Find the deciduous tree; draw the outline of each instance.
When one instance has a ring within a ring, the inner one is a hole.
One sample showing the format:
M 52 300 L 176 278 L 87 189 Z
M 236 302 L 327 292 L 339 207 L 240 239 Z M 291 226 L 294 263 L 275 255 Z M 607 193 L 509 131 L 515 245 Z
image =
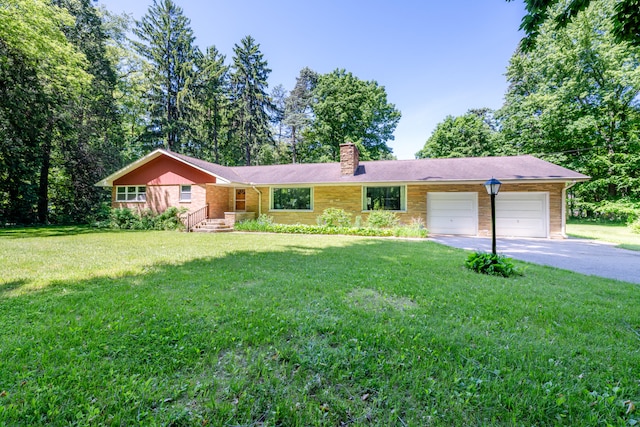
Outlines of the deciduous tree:
M 312 105 L 314 120 L 306 136 L 312 145 L 317 161 L 337 161 L 339 157 L 339 145 L 346 142 L 355 142 L 359 148 L 363 160 L 384 158 L 392 152 L 386 141 L 393 140 L 393 133 L 401 115 L 394 105 L 388 102 L 385 88 L 374 81 L 363 81 L 343 69 L 339 69 L 319 77 L 313 92 L 314 100 Z
M 492 111 L 488 109 L 469 110 L 466 114 L 457 117 L 447 116 L 444 121 L 438 124 L 420 152 L 416 153 L 416 158 L 440 158 L 463 157 L 481 157 L 505 154 L 499 133 L 495 128 Z
M 64 31 L 74 27 L 75 18 L 65 10 L 43 0 L 6 0 L 0 8 L 0 86 L 1 97 L 0 121 L 3 125 L 0 134 L 0 173 L 2 190 L 3 220 L 24 223 L 37 222 L 46 223 L 49 219 L 50 174 L 55 141 L 53 137 L 67 130 L 68 118 L 64 106 L 78 98 L 80 94 L 91 83 L 91 75 L 86 71 L 87 63 L 85 56 L 67 37 Z
M 525 0 L 527 14 L 523 17 L 520 29 L 525 31 L 527 35 L 522 44 L 524 50 L 530 50 L 535 45 L 537 36 L 540 34 L 543 23 L 551 21 L 556 29 L 565 28 L 579 13 L 589 7 L 591 0 L 573 0 L 569 1 L 551 0 Z M 636 46 L 640 46 L 640 0 L 618 0 L 614 9 L 609 11 L 611 31 L 616 41 L 620 43 L 627 42 Z
M 640 199 L 640 144 L 638 131 L 640 127 L 640 49 L 626 44 L 617 43 L 612 34 L 613 23 L 608 19 L 617 2 L 611 0 L 592 2 L 584 11 L 577 14 L 565 28 L 557 29 L 553 21 L 541 24 L 537 47 L 527 52 L 519 51 L 512 57 L 507 74 L 510 85 L 504 106 L 500 113 L 505 140 L 512 142 L 516 151 L 538 155 L 591 176 L 591 181 L 575 186 L 575 195 L 591 205 L 585 209 L 592 211 L 601 201 L 622 198 Z

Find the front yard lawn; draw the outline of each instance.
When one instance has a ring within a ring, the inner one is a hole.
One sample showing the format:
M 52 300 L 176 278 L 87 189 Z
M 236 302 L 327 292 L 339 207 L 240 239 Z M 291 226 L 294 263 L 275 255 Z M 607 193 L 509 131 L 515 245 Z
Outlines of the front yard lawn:
M 566 227 L 568 235 L 575 237 L 604 241 L 617 244 L 618 247 L 626 249 L 640 251 L 640 234 L 633 233 L 628 225 L 617 223 L 600 223 L 574 221 L 567 223 Z
M 636 425 L 640 419 L 635 407 L 640 405 L 640 298 L 639 286 L 527 264 L 524 276 L 507 279 L 480 275 L 463 268 L 466 252 L 429 242 L 357 237 L 265 234 L 209 234 L 166 232 L 93 232 L 83 228 L 0 231 L 0 425 L 108 425 L 293 426 L 608 425 Z

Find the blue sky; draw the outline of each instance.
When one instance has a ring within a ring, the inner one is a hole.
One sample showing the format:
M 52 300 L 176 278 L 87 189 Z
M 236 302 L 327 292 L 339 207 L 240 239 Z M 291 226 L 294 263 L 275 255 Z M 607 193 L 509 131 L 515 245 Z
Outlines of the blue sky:
M 433 0 L 400 0 L 394 1 L 328 0 L 317 2 L 285 0 L 251 0 L 231 1 L 209 0 L 175 0 L 190 20 L 197 44 L 203 50 L 214 44 L 231 61 L 234 45 L 247 35 L 254 36 L 272 71 L 269 77 L 269 90 L 280 83 L 290 91 L 301 69 L 306 66 L 322 74 L 342 67 L 363 80 L 375 80 L 386 89 L 388 98 L 403 114 L 394 134 L 395 140 L 388 143 L 398 159 L 411 159 L 423 146 L 437 124 L 448 115 L 461 115 L 471 108 L 500 108 L 507 86 L 504 75 L 510 58 L 522 36 L 518 29 L 524 10 L 522 1 L 488 0 L 441 1 Z M 98 0 L 98 4 L 115 13 L 126 13 L 138 20 L 145 14 L 152 0 Z

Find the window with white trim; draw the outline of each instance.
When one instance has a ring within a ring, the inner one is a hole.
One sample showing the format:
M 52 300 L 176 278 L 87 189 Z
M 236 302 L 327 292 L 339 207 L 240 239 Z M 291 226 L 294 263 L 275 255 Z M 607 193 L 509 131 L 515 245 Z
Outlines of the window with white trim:
M 146 202 L 146 186 L 116 186 L 116 202 Z
M 183 202 L 190 202 L 191 200 L 191 185 L 180 185 L 180 201 Z
M 406 186 L 369 186 L 363 188 L 363 210 L 367 211 L 374 210 L 385 210 L 402 211 L 406 210 Z
M 283 188 L 271 188 L 271 210 L 312 210 L 312 202 L 313 192 L 311 187 L 285 187 Z

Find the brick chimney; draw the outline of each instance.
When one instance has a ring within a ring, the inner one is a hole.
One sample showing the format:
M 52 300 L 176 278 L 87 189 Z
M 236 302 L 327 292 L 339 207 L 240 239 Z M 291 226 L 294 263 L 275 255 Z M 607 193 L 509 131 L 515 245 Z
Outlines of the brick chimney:
M 350 142 L 346 143 L 340 145 L 340 153 L 341 175 L 344 176 L 351 176 L 355 175 L 359 165 L 359 152 L 356 145 Z

